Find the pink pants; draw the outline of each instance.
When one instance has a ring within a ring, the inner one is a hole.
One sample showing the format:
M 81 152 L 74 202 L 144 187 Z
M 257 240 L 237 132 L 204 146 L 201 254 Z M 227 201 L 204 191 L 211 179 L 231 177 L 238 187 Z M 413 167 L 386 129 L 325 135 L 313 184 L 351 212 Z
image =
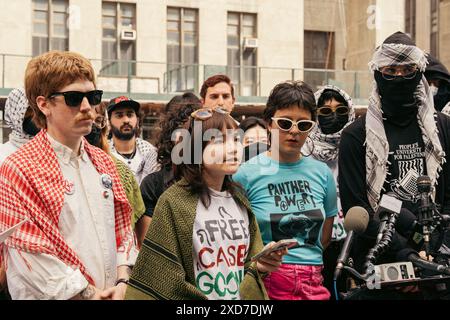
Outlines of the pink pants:
M 264 280 L 265 285 L 270 299 L 275 300 L 330 300 L 330 293 L 323 285 L 323 278 L 322 273 L 323 266 L 301 265 L 282 264 L 280 268 L 275 272 L 270 273 Z

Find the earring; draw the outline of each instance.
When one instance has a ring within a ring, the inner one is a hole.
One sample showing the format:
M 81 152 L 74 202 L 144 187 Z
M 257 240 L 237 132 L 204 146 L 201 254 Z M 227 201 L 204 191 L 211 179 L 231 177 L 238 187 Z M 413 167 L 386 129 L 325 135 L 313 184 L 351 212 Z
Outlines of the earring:
M 309 150 L 310 148 L 310 153 L 308 154 L 307 155 L 302 152 L 301 152 L 304 157 L 308 157 L 312 155 L 315 149 L 315 147 L 314 140 L 308 135 L 306 140 L 305 142 L 308 146 Z M 309 142 L 308 143 L 308 138 L 311 141 Z

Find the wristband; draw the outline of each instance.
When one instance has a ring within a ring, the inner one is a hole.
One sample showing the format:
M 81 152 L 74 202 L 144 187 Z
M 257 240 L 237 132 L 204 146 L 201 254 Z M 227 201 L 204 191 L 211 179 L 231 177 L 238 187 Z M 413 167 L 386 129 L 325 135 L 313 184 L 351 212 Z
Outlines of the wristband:
M 129 281 L 128 279 L 120 278 L 122 279 L 118 279 L 115 283 L 115 287 L 116 286 L 121 283 L 124 283 L 128 285 Z

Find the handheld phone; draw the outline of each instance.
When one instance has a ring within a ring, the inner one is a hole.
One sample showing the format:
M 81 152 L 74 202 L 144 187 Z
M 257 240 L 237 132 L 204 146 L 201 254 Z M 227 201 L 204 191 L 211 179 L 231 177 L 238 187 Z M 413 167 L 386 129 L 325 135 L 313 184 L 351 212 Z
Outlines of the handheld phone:
M 263 256 L 267 255 L 273 252 L 287 248 L 289 249 L 297 245 L 298 245 L 298 241 L 295 239 L 282 239 L 277 242 L 272 246 L 268 248 L 263 249 L 262 251 L 251 258 L 252 262 L 257 260 Z

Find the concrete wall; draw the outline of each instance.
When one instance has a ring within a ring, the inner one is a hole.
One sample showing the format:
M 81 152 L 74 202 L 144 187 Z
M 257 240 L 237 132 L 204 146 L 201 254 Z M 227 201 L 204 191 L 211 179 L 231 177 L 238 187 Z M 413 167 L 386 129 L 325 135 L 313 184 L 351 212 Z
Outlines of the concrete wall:
M 393 32 L 404 29 L 404 0 L 333 0 L 325 1 L 303 0 L 282 0 L 282 6 L 279 0 L 197 0 L 122 0 L 122 2 L 136 3 L 137 34 L 136 47 L 136 60 L 140 62 L 136 67 L 136 77 L 131 84 L 131 91 L 143 90 L 147 93 L 161 93 L 163 89 L 163 81 L 166 68 L 166 22 L 167 6 L 197 8 L 199 13 L 199 65 L 225 66 L 227 62 L 227 12 L 231 11 L 257 14 L 257 34 L 259 42 L 257 65 L 262 68 L 259 81 L 261 86 L 260 95 L 267 96 L 276 83 L 290 79 L 304 79 L 303 71 L 304 49 L 303 44 L 304 30 L 330 31 L 335 33 L 335 69 L 358 70 L 367 71 L 367 65 L 372 55 L 374 48 Z M 100 70 L 102 53 L 101 0 L 70 0 L 69 4 L 71 9 L 69 47 L 92 59 L 96 70 Z M 8 2 L 3 1 L 0 13 L 0 53 L 31 55 L 32 33 L 32 0 L 17 0 Z M 9 56 L 6 60 L 5 87 L 14 87 L 23 83 L 23 71 L 29 58 Z M 441 4 L 441 59 L 448 64 L 450 60 L 450 52 L 447 48 L 450 41 L 450 0 L 444 0 Z M 99 79 L 105 90 L 118 91 L 126 90 L 128 83 L 122 77 L 107 79 Z M 356 78 L 353 74 L 336 74 L 332 76 L 336 84 L 349 83 Z M 418 40 L 426 50 L 426 33 L 421 26 Z M 199 66 L 199 87 L 203 81 L 203 75 L 208 76 L 212 69 L 206 70 Z M 425 10 L 423 1 L 418 1 L 418 12 Z M 425 18 L 420 22 L 426 26 Z
M 346 70 L 362 70 L 366 71 L 368 69 L 367 64 L 371 57 L 375 47 L 376 37 L 376 18 L 375 14 L 376 4 L 376 0 L 346 0 L 346 41 L 347 45 L 346 58 Z
M 304 18 L 305 20 L 304 29 L 310 31 L 315 31 L 334 32 L 335 37 L 334 40 L 335 48 L 334 63 L 335 69 L 339 70 L 343 69 L 343 61 L 345 57 L 346 41 L 347 41 L 345 31 L 346 24 L 345 13 L 345 2 L 337 0 L 332 2 L 328 1 L 305 0 Z
M 377 5 L 376 26 L 376 46 L 380 45 L 388 36 L 395 32 L 400 31 L 404 32 L 405 28 L 405 4 L 404 0 L 377 0 L 376 5 Z
M 430 35 L 431 27 L 430 20 L 431 16 L 430 7 L 430 1 L 416 1 L 416 31 L 415 29 L 416 37 L 416 45 L 426 52 L 430 52 Z

